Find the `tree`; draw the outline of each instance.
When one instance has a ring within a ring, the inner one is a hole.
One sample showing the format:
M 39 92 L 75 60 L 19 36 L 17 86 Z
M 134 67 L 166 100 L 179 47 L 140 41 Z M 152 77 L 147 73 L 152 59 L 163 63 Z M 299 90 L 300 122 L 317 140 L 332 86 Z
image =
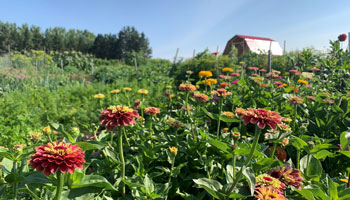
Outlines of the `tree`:
M 41 50 L 43 49 L 44 41 L 44 36 L 42 32 L 41 33 L 41 28 L 37 26 L 32 25 L 30 29 L 32 36 L 33 49 L 37 50 Z
M 149 58 L 151 55 L 152 51 L 150 47 L 149 48 L 149 43 L 148 39 L 142 31 L 141 35 L 134 27 L 127 26 L 122 29 L 118 34 L 118 39 L 116 43 L 116 47 L 117 59 L 122 59 L 124 60 L 126 58 L 127 54 L 134 52 L 138 53 L 141 52 L 143 53 L 144 57 Z

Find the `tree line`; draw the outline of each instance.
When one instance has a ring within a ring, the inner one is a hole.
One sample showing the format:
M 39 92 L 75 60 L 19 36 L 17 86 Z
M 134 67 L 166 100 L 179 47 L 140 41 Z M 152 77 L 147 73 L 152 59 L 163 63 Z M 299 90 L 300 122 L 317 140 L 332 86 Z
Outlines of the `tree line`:
M 92 54 L 99 58 L 114 59 L 125 59 L 135 54 L 148 58 L 152 55 L 152 51 L 149 45 L 149 41 L 143 32 L 139 33 L 134 27 L 127 26 L 120 30 L 118 34 L 95 34 L 86 30 L 69 29 L 68 32 L 65 28 L 61 27 L 48 28 L 43 31 L 39 26 L 24 24 L 21 26 L 17 26 L 16 23 L 0 22 L 0 53 L 7 53 L 9 50 L 22 52 L 32 50 L 59 51 L 57 52 L 72 51 L 78 51 Z

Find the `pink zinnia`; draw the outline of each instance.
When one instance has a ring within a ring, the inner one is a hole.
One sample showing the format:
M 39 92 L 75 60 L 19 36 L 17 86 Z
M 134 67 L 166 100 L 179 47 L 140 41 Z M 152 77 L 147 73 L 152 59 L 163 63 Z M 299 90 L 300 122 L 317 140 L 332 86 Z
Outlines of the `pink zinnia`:
M 248 67 L 248 69 L 256 71 L 260 70 L 259 69 L 258 67 Z
M 320 71 L 320 69 L 318 68 L 312 68 L 311 71 Z
M 274 81 L 274 84 L 277 85 L 283 85 L 283 83 L 282 82 Z
M 238 80 L 235 80 L 230 83 L 232 84 L 237 84 L 238 82 Z
M 297 70 L 293 69 L 288 71 L 291 73 L 297 74 L 301 73 Z
M 62 142 L 58 143 L 57 142 L 53 142 L 35 148 L 36 152 L 29 161 L 32 169 L 36 169 L 39 171 L 44 171 L 44 175 L 47 176 L 54 173 L 59 169 L 61 173 L 69 172 L 69 173 L 73 174 L 76 168 L 83 169 L 83 163 L 85 163 L 84 159 L 85 155 L 81 148 L 76 145 L 72 145 L 71 143 L 66 143 Z
M 277 124 L 281 124 L 283 122 L 279 113 L 275 112 L 269 110 L 259 109 L 248 108 L 247 112 L 244 113 L 241 118 L 244 122 L 244 124 L 249 124 L 249 123 L 253 124 L 257 124 L 257 125 L 260 129 L 264 129 L 267 124 L 270 128 L 275 129 L 277 128 Z
M 116 126 L 120 126 L 118 127 L 132 125 L 135 123 L 134 117 L 139 117 L 137 110 L 134 110 L 124 106 L 111 106 L 101 112 L 101 115 L 99 119 L 101 126 L 106 127 L 108 131 L 112 131 Z
M 267 72 L 267 70 L 265 69 L 261 69 L 258 71 L 263 72 Z
M 240 74 L 238 73 L 233 73 L 230 75 L 234 77 L 235 76 L 240 77 Z
M 279 167 L 278 169 L 272 170 L 269 172 L 270 176 L 271 176 L 278 179 L 283 183 L 287 185 L 291 185 L 300 190 L 301 190 L 301 185 L 303 185 L 303 176 L 302 178 L 301 173 L 298 169 L 292 168 L 288 165 L 284 166 L 286 167 Z
M 219 75 L 219 78 L 225 78 L 227 76 L 223 75 Z
M 208 96 L 204 94 L 197 93 L 192 96 L 197 100 L 204 101 L 202 102 L 206 102 L 210 99 L 209 98 Z

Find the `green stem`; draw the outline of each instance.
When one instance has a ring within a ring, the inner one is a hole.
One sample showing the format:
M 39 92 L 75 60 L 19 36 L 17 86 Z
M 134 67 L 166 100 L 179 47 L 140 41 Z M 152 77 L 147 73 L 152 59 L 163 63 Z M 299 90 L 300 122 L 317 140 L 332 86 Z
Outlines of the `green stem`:
M 190 114 L 190 112 L 188 108 L 188 102 L 189 94 L 190 94 L 187 90 L 186 95 L 185 104 L 186 112 L 188 116 L 188 120 L 190 124 L 191 128 L 192 137 L 194 140 L 195 142 L 196 140 L 196 136 L 195 136 L 193 127 L 192 120 Z
M 217 127 L 217 137 L 219 137 L 220 128 L 220 124 L 221 120 L 220 120 L 223 104 L 223 97 L 220 97 L 219 104 L 219 116 L 218 114 L 219 117 Z
M 123 133 L 126 141 L 128 145 L 129 147 L 130 145 L 130 144 L 126 134 L 125 128 L 123 128 Z
M 125 182 L 124 184 L 125 176 L 125 162 L 123 152 L 123 135 L 121 131 L 122 127 L 119 127 L 119 149 L 120 159 L 122 163 L 122 182 L 123 180 L 122 187 L 122 195 L 124 198 L 125 194 Z
M 273 147 L 270 157 L 271 155 L 271 158 L 274 158 L 274 156 L 276 149 L 277 143 L 275 143 L 274 142 Z
M 297 159 L 296 157 L 297 161 L 296 159 L 297 163 L 297 169 L 300 169 L 300 154 L 301 154 L 300 150 L 297 150 Z
M 174 167 L 175 161 L 176 156 L 174 154 L 173 156 L 172 163 L 170 171 L 169 180 L 168 178 L 168 183 L 172 182 L 171 181 L 172 173 Z
M 233 155 L 233 172 L 232 170 L 233 177 L 232 175 L 233 179 L 234 180 L 235 180 L 236 174 L 235 168 L 236 166 L 236 156 L 234 152 Z
M 19 183 L 15 182 L 14 185 L 13 191 L 14 189 L 13 193 L 14 191 L 14 194 L 13 199 L 16 200 L 17 198 L 17 184 Z M 16 173 L 17 169 L 17 163 L 15 160 L 13 168 L 13 172 Z
M 30 189 L 26 183 L 25 186 L 28 191 L 32 196 L 35 200 L 40 200 L 40 198 L 31 190 Z
M 227 190 L 226 194 L 230 194 L 235 187 L 239 181 L 241 177 L 243 172 L 243 168 L 245 168 L 245 166 L 249 164 L 249 163 L 253 157 L 254 152 L 258 143 L 259 138 L 261 129 L 256 125 L 255 129 L 255 133 L 253 142 L 252 147 L 246 161 L 245 161 L 243 166 L 242 166 L 240 170 L 237 174 L 237 178 L 235 180 L 232 184 L 228 191 Z
M 63 174 L 59 171 L 57 171 L 57 177 L 58 183 L 56 191 L 55 199 L 53 200 L 59 200 L 61 199 L 61 195 L 63 190 L 64 180 L 64 174 Z
M 110 141 L 110 145 L 114 144 L 113 143 L 113 139 L 114 135 L 113 131 L 109 132 L 111 133 Z M 120 134 L 119 131 L 118 134 Z

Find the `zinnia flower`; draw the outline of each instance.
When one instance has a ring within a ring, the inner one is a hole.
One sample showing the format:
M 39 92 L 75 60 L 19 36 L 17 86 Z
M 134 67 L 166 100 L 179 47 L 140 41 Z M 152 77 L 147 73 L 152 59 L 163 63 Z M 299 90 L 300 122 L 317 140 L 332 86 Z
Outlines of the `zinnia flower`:
M 279 143 L 283 146 L 287 146 L 289 143 L 289 139 L 287 138 L 285 138 Z
M 275 157 L 276 155 L 277 159 L 283 162 L 286 162 L 287 158 L 287 153 L 282 147 L 278 146 L 276 146 L 276 149 L 274 155 Z M 269 153 L 272 154 L 272 147 L 269 148 Z
M 31 132 L 30 135 L 30 139 L 33 141 L 37 141 L 41 140 L 42 136 L 42 133 L 38 132 Z
M 306 85 L 308 84 L 308 81 L 299 79 L 298 82 Z
M 187 83 L 182 83 L 184 84 L 180 84 L 179 89 L 179 90 L 184 91 L 196 91 L 196 87 L 194 85 Z
M 176 128 L 180 128 L 184 127 L 184 124 L 181 122 L 173 118 L 169 118 L 168 121 L 168 123 L 171 127 Z
M 176 147 L 169 147 L 170 152 L 175 155 L 177 154 L 178 150 L 178 148 Z
M 249 67 L 247 68 L 254 71 L 258 71 L 260 69 L 257 67 Z
M 243 113 L 241 118 L 244 122 L 244 124 L 249 124 L 249 123 L 253 124 L 257 124 L 257 125 L 260 129 L 264 129 L 267 124 L 270 128 L 275 129 L 277 128 L 277 124 L 281 124 L 282 123 L 282 119 L 279 113 L 268 110 L 260 109 L 248 108 L 248 110 L 247 111 Z M 237 114 L 237 110 L 236 108 L 236 112 Z
M 261 174 L 256 177 L 256 189 L 263 186 L 270 187 L 279 191 L 282 193 L 282 192 L 286 187 L 286 185 L 278 179 L 271 176 L 267 174 Z
M 288 100 L 290 104 L 302 104 L 303 100 L 302 98 L 297 96 L 294 96 L 288 99 Z
M 225 97 L 232 94 L 231 92 L 227 92 L 226 89 L 222 88 L 218 88 L 220 89 L 214 90 L 212 91 L 211 94 L 219 97 Z
M 247 111 L 246 109 L 240 108 L 236 108 L 235 111 L 236 114 L 241 115 L 245 114 Z
M 336 102 L 332 99 L 327 98 L 323 100 L 325 103 L 330 104 L 330 105 L 335 103 Z
M 139 117 L 138 111 L 124 106 L 111 106 L 101 112 L 101 117 L 100 115 L 99 119 L 101 126 L 106 127 L 108 131 L 112 131 L 116 126 L 120 126 L 118 127 L 132 125 L 135 123 L 134 117 Z
M 279 191 L 275 189 L 271 188 L 273 187 L 267 187 L 263 186 L 255 190 L 254 198 L 255 197 L 260 200 L 286 200 L 288 199 L 284 197 L 283 194 L 279 193 Z
M 208 96 L 204 94 L 197 93 L 193 95 L 194 99 L 199 100 L 205 102 L 206 102 L 210 99 L 209 98 Z
M 48 134 L 46 135 L 51 134 L 51 130 L 50 126 L 45 126 L 47 127 L 44 127 L 42 131 L 44 132 L 42 133 Z
M 102 94 L 97 94 L 93 96 L 95 97 L 93 98 L 98 99 L 103 99 L 105 96 Z
M 212 79 L 210 78 L 206 80 L 202 80 L 202 83 L 208 85 L 209 86 L 213 84 L 217 84 L 217 80 L 216 79 Z
M 347 35 L 345 34 L 341 34 L 338 36 L 338 40 L 341 42 L 343 42 L 347 39 Z
M 320 69 L 318 68 L 312 68 L 311 71 L 320 71 Z
M 211 71 L 201 71 L 199 72 L 199 76 L 200 78 L 204 77 L 209 78 L 207 77 L 212 77 L 213 75 Z
M 240 73 L 233 73 L 230 75 L 234 77 L 235 76 L 240 77 Z
M 138 93 L 142 94 L 146 94 L 145 95 L 149 93 L 148 90 L 144 89 L 140 89 L 139 88 Z
M 288 71 L 291 73 L 297 74 L 301 73 L 297 70 L 293 69 Z
M 277 169 L 273 170 L 272 170 L 268 173 L 273 177 L 278 179 L 282 182 L 288 186 L 289 185 L 291 185 L 300 190 L 301 190 L 301 185 L 303 185 L 303 176 L 302 178 L 301 173 L 298 169 L 292 168 L 288 165 L 284 166 L 282 166 Z
M 238 80 L 235 80 L 230 83 L 232 84 L 237 84 L 238 82 Z
M 116 94 L 120 92 L 120 90 L 119 89 L 115 89 L 110 92 L 112 94 Z
M 131 91 L 133 89 L 131 88 L 127 87 L 122 89 L 125 91 Z
M 167 85 L 166 88 L 167 89 L 171 89 L 173 87 L 171 85 Z
M 226 67 L 222 69 L 222 72 L 233 72 L 233 69 L 231 68 Z
M 263 72 L 267 72 L 267 70 L 265 69 L 261 69 L 258 71 Z
M 233 118 L 235 116 L 234 113 L 226 111 L 221 113 L 223 114 L 221 115 L 228 117 L 229 118 Z
M 30 164 L 32 169 L 36 169 L 39 171 L 44 171 L 44 175 L 47 176 L 54 173 L 59 169 L 61 173 L 69 172 L 69 173 L 73 174 L 76 168 L 83 169 L 83 163 L 85 163 L 84 159 L 85 155 L 81 148 L 76 145 L 72 145 L 71 143 L 66 143 L 62 142 L 58 143 L 57 142 L 53 142 L 35 148 L 36 152 L 30 159 Z
M 145 113 L 149 115 L 155 115 L 160 113 L 160 109 L 155 107 L 149 107 L 145 108 Z
M 224 82 L 220 84 L 220 87 L 223 88 L 229 87 L 229 83 Z

